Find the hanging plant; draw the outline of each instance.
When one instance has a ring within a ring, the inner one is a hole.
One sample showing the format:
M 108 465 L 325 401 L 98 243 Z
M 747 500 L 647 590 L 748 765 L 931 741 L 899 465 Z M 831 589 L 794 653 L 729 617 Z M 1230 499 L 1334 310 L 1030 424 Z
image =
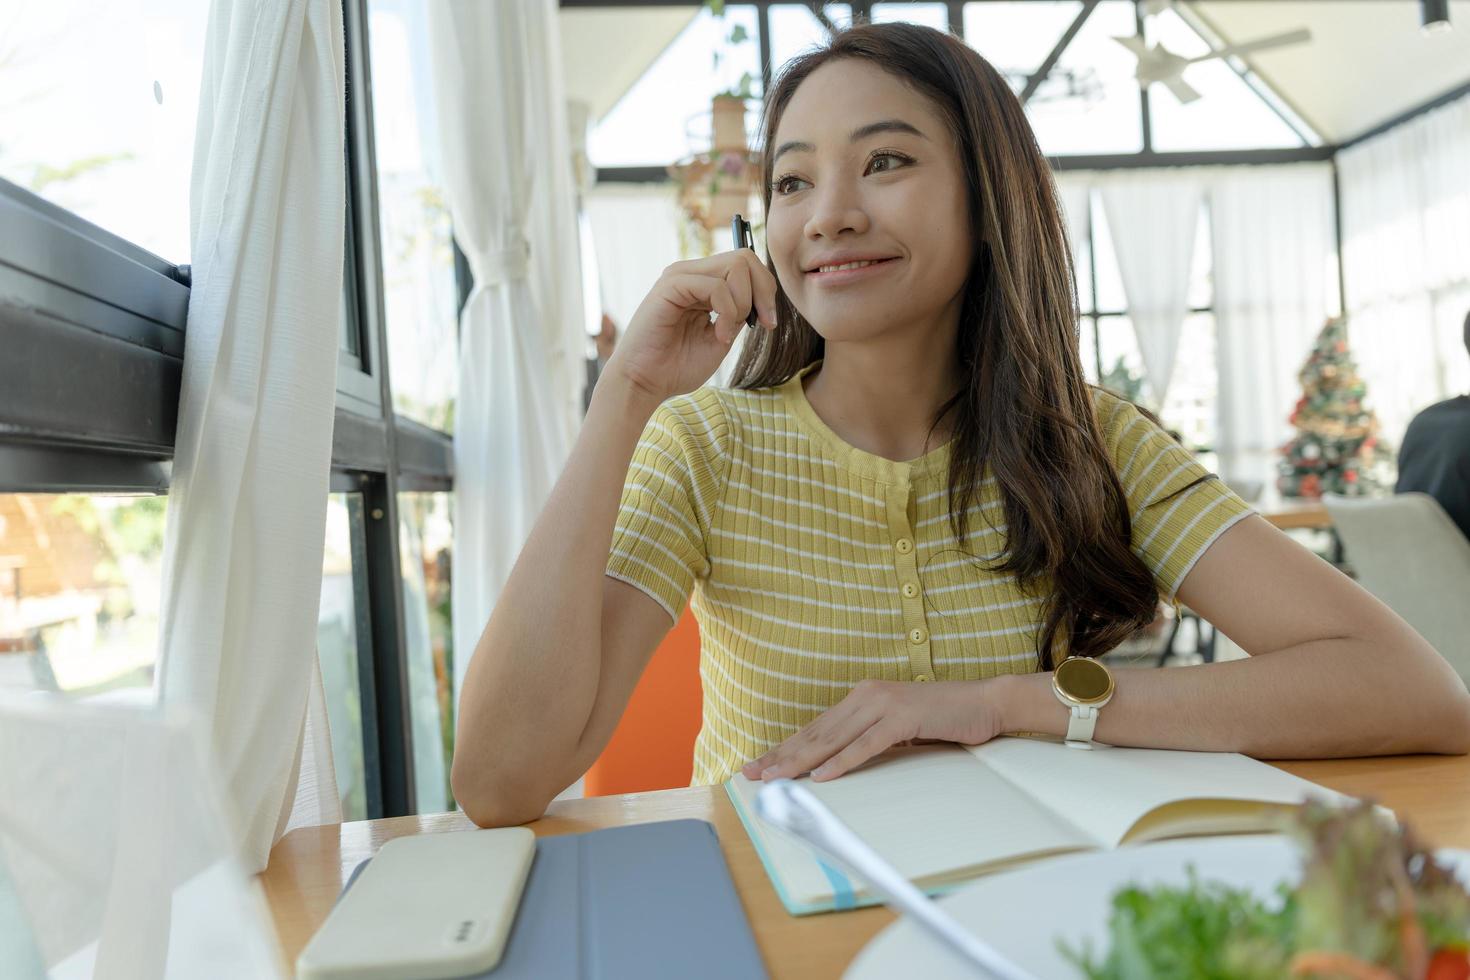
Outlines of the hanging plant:
M 713 253 L 715 229 L 728 228 L 733 213 L 752 213 L 752 194 L 760 173 L 759 156 L 749 149 L 746 122 L 748 102 L 755 97 L 756 78 L 748 70 L 730 87 L 714 94 L 711 101 L 709 147 L 697 149 L 689 156 L 666 168 L 679 187 L 679 204 L 687 226 L 680 229 L 681 254 L 687 256 L 695 248 L 701 256 Z M 735 24 L 726 31 L 724 0 L 705 0 L 704 7 L 721 22 L 719 42 L 711 58 L 716 75 L 733 47 L 753 41 L 744 24 Z M 702 143 L 704 138 L 688 131 L 691 143 Z
M 712 66 L 716 76 L 729 48 L 751 42 L 753 39 L 744 24 L 737 23 L 730 26 L 728 32 L 723 31 L 726 24 L 726 11 L 725 0 L 704 0 L 704 5 L 716 19 L 720 20 L 723 37 L 720 46 L 716 48 L 712 54 Z M 717 93 L 716 98 L 727 96 L 744 100 L 754 98 L 755 94 L 754 90 L 755 78 L 750 72 L 743 72 L 734 85 Z

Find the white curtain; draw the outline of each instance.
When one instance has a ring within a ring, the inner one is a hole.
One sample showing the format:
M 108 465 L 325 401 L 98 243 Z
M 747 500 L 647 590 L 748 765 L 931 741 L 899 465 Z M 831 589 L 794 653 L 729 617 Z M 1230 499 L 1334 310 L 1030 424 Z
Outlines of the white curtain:
M 310 672 L 310 685 L 300 747 L 288 785 L 295 785 L 294 798 L 289 808 L 282 811 L 287 821 L 276 836 L 281 836 L 299 827 L 338 823 L 343 819 L 342 800 L 337 779 L 324 686 L 318 657 L 313 655 Z
M 1396 446 L 1413 414 L 1434 401 L 1470 390 L 1470 363 L 1459 332 L 1470 307 L 1470 97 L 1465 97 L 1339 154 L 1349 337 L 1368 388 L 1369 404 L 1377 411 L 1386 437 Z
M 554 0 L 507 4 L 462 0 L 441 0 L 429 6 L 430 36 L 447 197 L 457 237 L 476 281 L 461 319 L 460 392 L 456 413 L 453 607 L 456 697 L 477 642 L 513 564 L 564 464 L 580 418 L 585 340 L 575 252 L 577 235 Z
M 1130 315 L 1153 396 L 1158 404 L 1163 404 L 1176 361 L 1180 337 L 1188 307 L 1187 297 L 1202 191 L 1199 178 L 1185 170 L 1152 170 L 1109 174 L 1099 180 L 1098 186 L 1107 216 Z
M 634 313 L 667 265 L 680 260 L 679 223 L 682 219 L 673 185 L 596 185 L 585 197 L 585 209 L 591 227 L 604 311 L 611 315 L 621 330 L 625 330 Z
M 207 730 L 192 713 L 126 705 L 83 704 L 46 696 L 15 698 L 0 691 L 0 975 L 9 980 L 94 978 L 104 980 L 139 978 L 257 980 L 279 976 L 279 956 L 260 889 L 242 865 L 218 793 L 219 775 L 207 750 Z
M 573 443 L 583 415 L 586 357 L 590 345 L 581 263 L 577 200 L 578 187 L 577 156 L 573 149 L 572 129 L 561 67 L 559 12 L 556 0 L 522 0 L 528 73 L 519 81 L 529 102 L 527 138 L 535 161 L 527 239 L 533 244 L 530 266 L 532 294 L 545 332 L 552 392 L 561 401 L 556 407 L 556 419 L 568 447 Z
M 1300 164 L 1287 166 L 1225 168 L 1200 175 L 1208 184 L 1212 227 L 1219 383 L 1219 456 L 1221 476 L 1228 480 L 1261 481 L 1273 487 L 1278 448 L 1292 435 L 1288 419 L 1301 390 L 1296 377 L 1335 300 L 1334 258 L 1335 246 L 1330 165 Z
M 191 709 L 204 721 L 229 803 L 235 809 L 242 858 L 251 871 L 264 868 L 271 845 L 287 825 L 299 777 L 332 773 L 322 717 L 305 741 L 305 720 L 313 686 L 315 638 L 329 474 L 344 247 L 344 53 L 340 4 L 327 0 L 283 4 L 214 0 L 206 42 L 191 190 L 193 278 L 167 529 L 159 686 L 163 704 Z M 319 817 L 331 820 L 331 804 L 319 787 L 306 788 Z
M 1078 271 L 1079 285 L 1087 263 L 1086 251 L 1091 221 L 1090 212 L 1091 202 L 1092 176 L 1058 172 L 1055 176 L 1064 219 L 1067 227 L 1074 265 Z M 1079 297 L 1085 305 L 1086 297 Z

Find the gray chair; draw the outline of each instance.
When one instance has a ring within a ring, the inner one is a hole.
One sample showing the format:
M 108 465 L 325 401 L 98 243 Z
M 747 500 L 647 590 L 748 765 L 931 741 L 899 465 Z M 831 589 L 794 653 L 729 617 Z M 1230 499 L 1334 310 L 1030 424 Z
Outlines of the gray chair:
M 1359 583 L 1413 626 L 1470 684 L 1470 542 L 1433 498 L 1423 493 L 1407 493 L 1385 498 L 1350 498 L 1328 494 L 1323 499 L 1343 544 L 1348 565 L 1355 570 Z

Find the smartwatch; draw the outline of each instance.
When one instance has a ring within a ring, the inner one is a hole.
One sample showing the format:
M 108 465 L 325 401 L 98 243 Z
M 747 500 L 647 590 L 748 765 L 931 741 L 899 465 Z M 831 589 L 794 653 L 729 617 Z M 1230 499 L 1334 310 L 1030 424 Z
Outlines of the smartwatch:
M 1069 709 L 1069 719 L 1065 742 L 1070 748 L 1091 749 L 1093 734 L 1100 709 L 1110 701 L 1115 689 L 1113 677 L 1109 669 L 1097 660 L 1081 657 L 1068 657 L 1052 673 L 1052 689 L 1058 700 Z

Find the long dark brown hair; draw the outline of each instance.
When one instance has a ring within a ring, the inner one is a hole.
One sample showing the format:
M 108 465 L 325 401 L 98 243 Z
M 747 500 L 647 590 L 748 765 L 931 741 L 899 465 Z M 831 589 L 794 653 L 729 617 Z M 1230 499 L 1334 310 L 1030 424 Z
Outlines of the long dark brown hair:
M 949 124 L 965 170 L 974 259 L 966 281 L 955 355 L 966 384 L 936 412 L 934 427 L 953 412 L 947 502 L 955 539 L 962 548 L 968 535 L 968 509 L 987 470 L 998 480 L 1006 517 L 1006 547 L 985 566 L 1014 576 L 1023 589 L 1047 595 L 1037 642 L 1042 669 L 1052 669 L 1063 655 L 1099 656 L 1153 619 L 1159 595 L 1150 571 L 1129 548 L 1131 523 L 1125 494 L 1107 452 L 1079 355 L 1077 296 L 1067 232 L 1059 210 L 1053 178 L 1014 91 L 989 63 L 960 40 L 934 29 L 906 24 L 859 25 L 835 34 L 825 46 L 790 61 L 766 95 L 762 122 L 763 146 L 771 148 L 784 110 L 802 81 L 822 65 L 846 57 L 870 62 L 929 98 Z M 751 331 L 731 382 L 738 389 L 780 385 L 824 355 L 824 341 L 778 287 L 776 331 Z M 765 153 L 763 202 L 769 214 L 773 163 Z

